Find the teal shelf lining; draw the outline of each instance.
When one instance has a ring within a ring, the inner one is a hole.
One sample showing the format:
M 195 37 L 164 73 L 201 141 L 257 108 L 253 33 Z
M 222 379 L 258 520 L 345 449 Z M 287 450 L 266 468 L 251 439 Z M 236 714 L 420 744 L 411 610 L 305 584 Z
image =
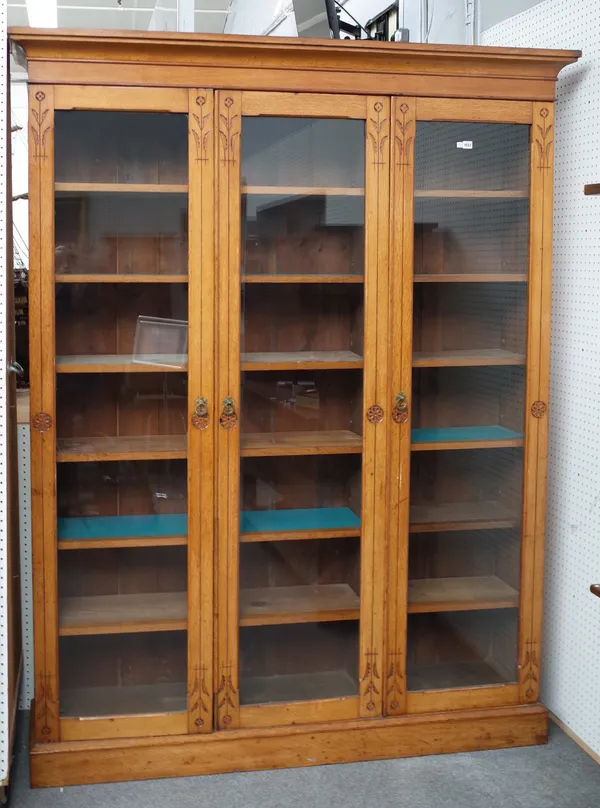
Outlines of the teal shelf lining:
M 187 514 L 162 514 L 154 515 L 95 517 L 67 517 L 58 519 L 58 539 L 62 541 L 74 540 L 174 536 L 187 536 Z M 241 513 L 240 528 L 242 533 L 339 529 L 360 528 L 360 519 L 349 507 L 330 508 L 298 509 L 264 511 L 247 511 Z
M 241 512 L 241 533 L 291 531 L 360 528 L 360 518 L 349 508 L 343 507 L 335 508 L 321 508 Z
M 163 514 L 120 516 L 82 517 L 67 517 L 58 519 L 58 540 L 74 540 L 149 537 L 176 536 L 187 536 L 187 514 Z
M 425 428 L 414 428 L 411 432 L 411 442 L 416 443 L 435 442 L 468 441 L 514 440 L 523 438 L 523 434 L 500 426 L 473 426 L 467 427 Z

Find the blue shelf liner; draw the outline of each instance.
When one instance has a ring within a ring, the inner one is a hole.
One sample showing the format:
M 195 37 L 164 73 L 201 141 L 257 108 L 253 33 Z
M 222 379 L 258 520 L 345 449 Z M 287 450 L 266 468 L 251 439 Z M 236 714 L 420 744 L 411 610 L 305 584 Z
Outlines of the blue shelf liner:
M 187 535 L 187 514 L 150 515 L 101 517 L 71 517 L 58 519 L 58 540 L 73 540 L 172 536 Z M 315 530 L 356 528 L 360 527 L 360 519 L 351 509 L 344 507 L 338 508 L 325 508 L 241 512 L 241 532 L 273 532 L 291 530 Z
M 360 527 L 360 518 L 349 508 L 343 507 L 335 508 L 320 508 L 241 512 L 241 532 L 245 533 L 258 532 L 271 532 L 295 530 L 317 530 L 355 528 Z
M 474 426 L 470 427 L 428 428 L 418 428 L 412 429 L 411 436 L 412 443 L 433 442 L 460 441 L 475 441 L 498 440 L 521 439 L 523 434 L 505 428 L 500 426 Z
M 58 540 L 117 538 L 154 537 L 167 536 L 187 536 L 187 514 L 183 514 L 170 514 L 94 517 L 71 517 L 58 519 Z

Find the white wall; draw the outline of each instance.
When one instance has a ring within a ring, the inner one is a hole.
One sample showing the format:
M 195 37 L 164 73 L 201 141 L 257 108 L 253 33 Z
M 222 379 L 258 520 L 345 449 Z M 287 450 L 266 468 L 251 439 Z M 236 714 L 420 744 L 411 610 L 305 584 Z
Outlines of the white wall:
M 427 41 L 431 43 L 466 44 L 465 0 L 429 0 L 429 18 L 424 28 L 429 34 Z M 410 30 L 410 42 L 422 42 L 421 25 L 421 13 L 422 5 L 421 0 L 405 0 L 401 3 L 400 24 L 404 21 L 404 26 Z M 363 24 L 379 12 L 391 5 L 391 0 L 347 0 L 345 7 Z
M 297 36 L 292 0 L 263 0 L 260 4 L 253 0 L 235 0 L 224 31 L 228 33 L 249 34 L 261 35 L 267 33 L 272 35 Z M 429 31 L 428 41 L 433 43 L 466 44 L 465 0 L 429 0 L 430 15 L 425 30 Z M 343 6 L 363 25 L 391 4 L 391 0 L 342 0 Z M 411 42 L 422 42 L 421 29 L 421 0 L 405 0 L 400 5 L 400 20 L 410 31 Z M 351 23 L 351 19 L 342 12 L 341 19 Z
M 482 32 L 540 3 L 543 0 L 479 0 L 479 27 Z M 574 0 L 574 6 L 577 6 L 577 0 Z
M 428 27 L 429 35 L 427 39 L 428 43 L 461 44 L 466 44 L 466 19 L 465 0 L 429 0 L 429 14 Z
M 233 0 L 225 28 L 225 33 L 255 35 L 262 35 L 267 33 L 283 36 L 293 36 L 297 35 L 291 0 L 244 0 Z
M 600 583 L 600 382 L 600 196 L 583 196 L 584 184 L 600 182 L 600 148 L 598 139 L 600 83 L 600 5 L 597 0 L 547 0 L 486 31 L 481 42 L 490 45 L 583 49 L 581 62 L 564 70 L 558 81 L 555 142 L 555 178 L 549 465 L 542 700 L 590 748 L 600 755 L 600 600 L 589 592 L 590 583 Z

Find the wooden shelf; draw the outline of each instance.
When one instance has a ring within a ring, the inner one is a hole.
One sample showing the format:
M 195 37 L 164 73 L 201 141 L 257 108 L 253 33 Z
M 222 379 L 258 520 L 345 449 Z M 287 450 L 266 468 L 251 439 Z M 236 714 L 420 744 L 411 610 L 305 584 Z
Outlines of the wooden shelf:
M 110 354 L 106 355 L 64 355 L 56 357 L 56 373 L 144 373 L 185 372 L 187 368 L 187 355 L 184 364 L 176 364 L 180 359 L 177 355 L 159 354 L 119 355 Z
M 500 502 L 492 501 L 479 501 L 481 502 L 419 505 L 411 505 L 410 510 L 410 533 L 446 532 L 464 530 L 503 529 L 508 529 L 516 527 L 520 524 L 521 518 L 520 513 L 512 511 Z
M 63 598 L 59 600 L 59 636 L 68 636 L 136 633 L 187 630 L 187 592 L 169 593 L 122 594 Z
M 338 431 L 259 433 L 241 434 L 241 457 L 247 457 L 352 454 L 362 453 L 362 437 L 348 430 L 336 430 Z
M 106 462 L 118 460 L 142 460 L 187 459 L 187 435 L 156 435 L 152 436 L 94 437 L 57 439 L 57 462 Z
M 488 663 L 481 661 L 449 663 L 434 665 L 408 665 L 407 672 L 408 691 L 418 691 L 473 687 L 479 687 L 489 685 L 505 684 L 507 680 L 502 676 Z
M 266 532 L 241 533 L 240 538 L 241 543 L 252 543 L 294 541 L 319 540 L 339 539 L 360 537 L 361 533 L 360 528 L 341 528 L 339 529 L 330 529 L 298 531 Z
M 364 196 L 364 188 L 340 187 L 322 187 L 300 186 L 242 186 L 242 193 L 248 195 L 265 195 L 288 196 Z
M 501 366 L 512 365 L 521 366 L 525 365 L 525 355 L 511 352 L 500 349 L 471 349 L 469 350 L 459 350 L 432 352 L 414 352 L 413 357 L 413 367 L 464 367 L 487 366 Z
M 358 620 L 360 612 L 360 599 L 348 584 L 323 584 L 319 585 L 272 587 L 240 590 L 240 626 L 254 626 L 338 621 L 345 620 Z
M 484 610 L 491 609 L 518 608 L 519 592 L 496 576 L 474 577 L 441 578 L 408 580 L 408 613 Z
M 60 690 L 60 703 L 61 717 L 87 718 L 130 715 L 165 714 L 176 712 L 185 712 L 187 708 L 187 682 L 161 683 L 147 685 L 90 687 Z
M 58 540 L 58 550 L 85 550 L 104 549 L 152 547 L 177 546 L 187 546 L 187 536 L 179 536 L 149 537 L 139 536 L 141 537 L 122 538 L 88 539 Z
M 101 183 L 87 182 L 83 183 L 65 182 L 55 182 L 55 192 L 98 193 L 133 193 L 154 194 L 158 193 L 167 194 L 188 194 L 188 184 L 145 184 L 123 183 Z
M 529 276 L 525 273 L 480 273 L 466 274 L 416 274 L 412 277 L 415 283 L 522 283 L 527 282 Z
M 188 283 L 189 279 L 189 275 L 177 274 L 170 275 L 160 274 L 109 274 L 92 273 L 88 274 L 56 274 L 55 279 L 56 283 L 159 283 L 163 284 L 174 283 Z
M 416 189 L 414 193 L 415 198 L 440 198 L 463 199 L 527 199 L 530 193 L 526 190 L 461 190 L 439 189 Z
M 358 695 L 358 682 L 350 676 L 349 672 L 342 670 L 334 670 L 256 677 L 246 677 L 242 675 L 240 679 L 240 705 L 269 704 L 280 702 L 307 701 L 346 697 Z
M 308 274 L 287 275 L 265 274 L 257 275 L 242 275 L 242 283 L 259 284 L 364 284 L 364 275 L 340 275 L 332 274 L 328 275 Z
M 310 352 L 276 352 L 242 353 L 241 358 L 241 371 L 309 370 L 338 369 L 359 369 L 363 367 L 363 358 L 350 351 L 314 351 Z
M 523 446 L 523 435 L 500 426 L 473 426 L 475 427 L 416 428 L 411 430 L 411 451 L 436 451 L 449 450 L 502 448 Z

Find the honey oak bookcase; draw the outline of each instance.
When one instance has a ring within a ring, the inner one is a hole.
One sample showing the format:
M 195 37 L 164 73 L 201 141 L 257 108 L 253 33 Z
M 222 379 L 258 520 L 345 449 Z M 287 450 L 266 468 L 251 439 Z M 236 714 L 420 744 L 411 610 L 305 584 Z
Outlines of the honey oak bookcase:
M 30 294 L 33 551 L 35 588 L 35 699 L 32 710 L 31 767 L 33 785 L 44 786 L 317 764 L 544 743 L 548 716 L 539 699 L 548 394 L 554 95 L 557 72 L 579 56 L 574 52 L 212 36 L 14 29 L 11 36 L 27 55 L 30 86 Z

